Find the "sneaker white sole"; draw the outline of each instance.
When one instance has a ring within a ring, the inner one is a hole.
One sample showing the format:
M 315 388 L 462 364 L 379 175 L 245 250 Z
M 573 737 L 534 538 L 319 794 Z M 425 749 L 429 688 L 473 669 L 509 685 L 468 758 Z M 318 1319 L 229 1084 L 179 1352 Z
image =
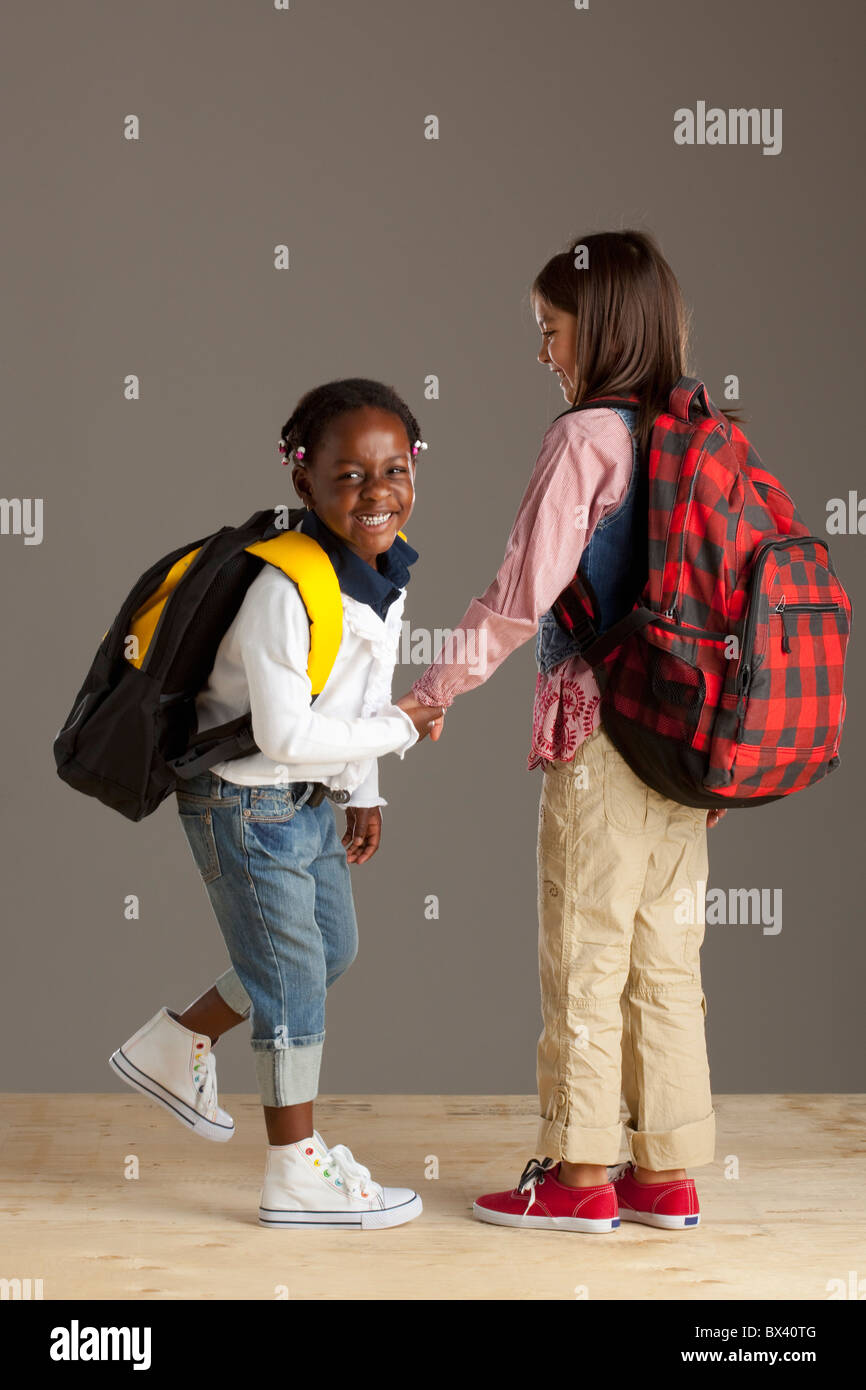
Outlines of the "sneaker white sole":
M 667 1215 L 631 1210 L 620 1207 L 620 1219 L 664 1229 L 690 1229 L 700 1224 L 700 1215 L 683 1216 L 679 1215 Z
M 512 1227 L 523 1227 L 537 1229 L 558 1229 L 588 1233 L 606 1233 L 617 1229 L 621 1223 L 619 1218 L 596 1219 L 584 1218 L 528 1216 L 497 1212 L 474 1203 L 473 1212 L 477 1219 L 493 1224 Z
M 416 1194 L 412 1199 L 396 1207 L 383 1209 L 334 1212 L 271 1209 L 259 1208 L 259 1223 L 270 1229 L 324 1229 L 361 1230 L 393 1227 L 409 1222 L 421 1214 L 423 1207 L 421 1198 Z
M 209 1120 L 172 1093 L 164 1088 L 153 1078 L 142 1072 L 118 1048 L 109 1059 L 109 1065 L 130 1087 L 162 1106 L 188 1129 L 200 1136 L 216 1142 L 224 1142 L 230 1139 L 234 1132 L 234 1125 L 226 1126 Z

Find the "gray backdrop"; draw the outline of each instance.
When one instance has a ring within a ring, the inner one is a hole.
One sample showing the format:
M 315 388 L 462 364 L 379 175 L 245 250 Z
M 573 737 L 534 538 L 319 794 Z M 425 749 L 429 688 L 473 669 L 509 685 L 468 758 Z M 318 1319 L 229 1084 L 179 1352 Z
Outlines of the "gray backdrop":
M 551 376 L 535 362 L 539 339 L 525 290 L 545 259 L 583 231 L 640 226 L 656 233 L 694 311 L 693 368 L 720 404 L 726 374 L 738 374 L 751 437 L 817 534 L 825 534 L 827 500 L 864 486 L 861 442 L 863 262 L 861 7 L 852 0 L 736 0 L 700 7 L 683 0 L 534 0 L 527 2 L 293 0 L 289 10 L 241 2 L 9 4 L 4 91 L 6 339 L 3 494 L 45 499 L 42 544 L 1 535 L 4 658 L 3 833 L 4 938 L 3 1089 L 46 1091 L 115 1089 L 106 1056 L 164 1002 L 181 1009 L 228 963 L 171 800 L 137 825 L 59 782 L 50 748 L 100 640 L 129 588 L 160 554 L 293 495 L 275 441 L 299 394 L 320 381 L 358 373 L 390 381 L 414 407 L 427 439 L 408 536 L 420 552 L 406 606 L 413 629 L 453 626 L 494 576 L 545 427 L 565 403 Z M 444 739 L 380 761 L 385 837 L 376 858 L 352 872 L 361 932 L 360 957 L 331 993 L 322 1091 L 531 1092 L 540 1019 L 536 967 L 535 831 L 542 773 L 525 771 L 535 671 L 532 642 L 449 712 Z M 855 605 L 841 768 L 822 783 L 780 803 L 731 813 L 710 833 L 711 887 L 783 888 L 783 930 L 774 936 L 753 925 L 708 927 L 703 955 L 712 1079 L 716 1092 L 862 1090 L 863 852 L 864 650 L 857 632 L 866 538 L 832 537 L 832 556 Z M 673 111 L 696 103 L 784 109 L 782 151 L 769 156 L 757 146 L 676 146 Z M 255 1090 L 245 1025 L 219 1045 L 221 1088 Z M 423 668 L 401 667 L 393 683 L 396 699 Z M 141 400 L 123 400 L 126 374 L 140 376 Z M 424 378 L 439 375 L 440 400 L 424 401 Z M 128 893 L 140 895 L 140 921 L 123 917 Z M 273 248 L 289 245 L 290 269 L 274 269 Z M 127 115 L 140 118 L 140 140 L 122 138 Z M 425 919 L 425 895 L 439 895 L 440 919 Z M 440 119 L 439 141 L 423 138 L 429 114 Z

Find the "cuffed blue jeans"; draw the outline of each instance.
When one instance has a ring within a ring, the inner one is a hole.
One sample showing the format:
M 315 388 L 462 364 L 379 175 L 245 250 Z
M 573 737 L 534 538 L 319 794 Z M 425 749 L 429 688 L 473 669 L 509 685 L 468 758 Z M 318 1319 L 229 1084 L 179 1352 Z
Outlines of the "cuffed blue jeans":
M 316 1098 L 325 1032 L 325 993 L 354 960 L 359 940 L 346 852 L 338 834 L 334 807 L 326 796 L 318 806 L 307 805 L 314 784 L 301 781 L 280 786 L 244 787 L 208 771 L 177 785 L 177 810 L 231 959 L 231 967 L 214 984 L 231 1010 L 250 1019 L 258 1088 L 263 1106 L 278 1107 L 302 1103 Z

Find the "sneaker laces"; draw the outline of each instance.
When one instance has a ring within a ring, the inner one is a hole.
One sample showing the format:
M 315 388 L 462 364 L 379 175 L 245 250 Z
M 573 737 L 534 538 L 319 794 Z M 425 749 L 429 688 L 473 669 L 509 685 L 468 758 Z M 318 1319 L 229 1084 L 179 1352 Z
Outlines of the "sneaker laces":
M 544 1183 L 546 1174 L 555 1164 L 554 1159 L 548 1158 L 541 1160 L 533 1158 L 527 1164 L 518 1183 L 516 1191 L 519 1195 L 528 1190 L 530 1194 L 530 1200 L 523 1214 L 527 1215 L 536 1199 L 536 1187 Z
M 340 1182 L 345 1188 L 349 1196 L 366 1198 L 372 1195 L 382 1196 L 381 1185 L 372 1180 L 370 1170 L 356 1160 L 348 1147 L 341 1144 L 330 1147 L 326 1145 L 319 1134 L 315 1131 L 315 1137 L 327 1154 L 328 1164 L 338 1172 Z
M 194 1072 L 198 1091 L 201 1099 L 196 1105 L 197 1110 L 208 1115 L 216 1109 L 218 1098 L 215 1057 L 212 1052 L 208 1051 L 203 1061 L 196 1063 Z

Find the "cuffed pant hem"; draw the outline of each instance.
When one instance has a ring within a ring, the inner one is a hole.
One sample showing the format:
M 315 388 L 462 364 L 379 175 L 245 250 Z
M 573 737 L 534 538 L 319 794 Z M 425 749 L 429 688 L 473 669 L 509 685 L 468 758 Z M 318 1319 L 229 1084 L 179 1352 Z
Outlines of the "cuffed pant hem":
M 626 1123 L 625 1129 L 630 1157 L 637 1166 L 656 1171 L 705 1165 L 713 1162 L 715 1153 L 715 1111 L 705 1118 L 665 1132 L 647 1132 L 635 1131 Z
M 588 1128 L 564 1123 L 560 1120 L 549 1120 L 542 1117 L 539 1121 L 537 1132 L 537 1148 L 542 1156 L 570 1162 L 605 1165 L 617 1164 L 621 1144 L 622 1126 L 620 1122 L 604 1128 Z
M 295 1039 L 287 1047 L 278 1047 L 271 1041 L 251 1041 L 255 1059 L 256 1078 L 262 1106 L 281 1107 L 309 1102 L 317 1097 L 324 1038 L 323 1034 L 314 1036 L 309 1040 Z
M 251 1006 L 251 999 L 234 969 L 230 968 L 214 982 L 214 986 L 225 1003 L 236 1013 L 245 1018 L 249 1017 Z

